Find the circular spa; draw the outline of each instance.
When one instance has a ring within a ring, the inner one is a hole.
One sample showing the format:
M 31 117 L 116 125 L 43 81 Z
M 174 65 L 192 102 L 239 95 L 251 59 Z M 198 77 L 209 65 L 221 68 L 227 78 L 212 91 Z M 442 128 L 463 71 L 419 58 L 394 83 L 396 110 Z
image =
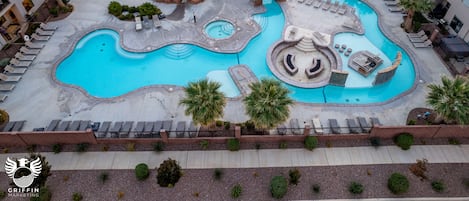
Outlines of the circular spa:
M 227 21 L 223 20 L 218 20 L 208 23 L 205 28 L 205 33 L 210 37 L 216 39 L 224 39 L 229 37 L 233 35 L 235 31 L 233 24 Z

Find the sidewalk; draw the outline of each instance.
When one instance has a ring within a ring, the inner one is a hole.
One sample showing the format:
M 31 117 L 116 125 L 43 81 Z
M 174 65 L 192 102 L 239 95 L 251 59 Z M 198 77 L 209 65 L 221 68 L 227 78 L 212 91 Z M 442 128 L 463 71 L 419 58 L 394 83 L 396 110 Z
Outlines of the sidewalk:
M 224 150 L 206 151 L 163 151 L 159 153 L 150 151 L 134 152 L 87 152 L 83 153 L 71 152 L 65 152 L 57 154 L 50 152 L 42 153 L 47 159 L 53 170 L 80 170 L 103 169 L 133 169 L 139 163 L 146 163 L 151 167 L 157 167 L 164 159 L 171 158 L 177 160 L 183 169 L 233 168 L 281 167 L 321 166 L 359 165 L 382 164 L 406 164 L 415 163 L 417 159 L 426 158 L 429 163 L 469 163 L 469 145 L 462 145 L 458 146 L 452 145 L 418 145 L 410 147 L 412 148 L 406 152 L 395 146 L 382 146 L 377 149 L 373 147 L 350 147 L 328 148 L 318 148 L 313 151 L 309 151 L 305 149 L 277 149 L 243 150 L 232 152 Z M 13 157 L 20 158 L 29 155 L 26 153 L 10 153 L 8 154 L 0 154 L 0 163 L 4 163 L 7 157 Z M 4 168 L 0 168 L 0 171 L 4 171 Z

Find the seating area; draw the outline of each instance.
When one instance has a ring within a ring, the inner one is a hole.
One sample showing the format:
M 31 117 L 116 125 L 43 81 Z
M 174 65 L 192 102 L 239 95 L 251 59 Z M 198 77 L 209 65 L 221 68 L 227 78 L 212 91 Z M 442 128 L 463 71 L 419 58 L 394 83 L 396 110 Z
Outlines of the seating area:
M 11 121 L 7 123 L 3 129 L 2 132 L 16 132 L 21 131 L 23 127 L 26 122 L 27 121 Z
M 312 118 L 312 120 L 304 123 L 306 124 L 311 123 L 311 129 L 310 134 L 326 135 L 337 134 L 361 134 L 370 133 L 373 127 L 382 125 L 377 117 L 373 117 L 367 118 L 359 116 L 355 118 L 350 118 L 344 119 L 345 125 L 340 125 L 338 119 L 327 119 L 326 123 L 321 122 L 320 118 Z M 289 128 L 283 124 L 278 126 L 276 129 L 278 135 L 303 135 L 303 127 L 300 127 L 298 119 L 292 118 L 289 122 Z
M 382 59 L 378 56 L 368 51 L 360 51 L 356 53 L 352 55 L 351 54 L 348 64 L 348 66 L 355 70 L 365 77 L 369 75 L 383 63 L 383 59 Z
M 408 33 L 407 36 L 409 40 L 413 45 L 416 48 L 423 48 L 432 47 L 432 41 L 431 41 L 423 30 L 420 31 L 416 33 Z
M 319 59 L 314 59 L 311 67 L 305 69 L 305 72 L 307 76 L 309 79 L 313 78 L 317 75 L 323 70 L 323 66 L 321 64 L 321 60 Z
M 300 69 L 294 65 L 295 57 L 294 55 L 290 54 L 286 54 L 284 57 L 284 66 L 287 73 L 291 75 L 295 75 L 298 71 Z
M 347 14 L 346 13 L 348 9 L 345 3 L 341 4 L 340 3 L 339 1 L 335 1 L 333 2 L 330 0 L 297 0 L 298 3 L 303 4 L 303 3 L 307 6 L 312 6 L 315 8 L 325 11 L 329 11 L 333 13 L 337 13 L 341 15 Z

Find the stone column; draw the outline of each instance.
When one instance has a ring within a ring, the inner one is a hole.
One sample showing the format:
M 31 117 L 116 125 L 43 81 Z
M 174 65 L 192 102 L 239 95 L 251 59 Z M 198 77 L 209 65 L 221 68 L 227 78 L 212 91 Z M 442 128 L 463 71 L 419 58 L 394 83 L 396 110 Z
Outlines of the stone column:
M 438 29 L 434 29 L 434 30 L 431 35 L 430 38 L 431 41 L 434 42 L 438 36 L 439 32 Z
M 160 131 L 160 135 L 164 143 L 168 143 L 168 134 L 165 129 L 161 129 Z
M 304 131 L 303 135 L 305 136 L 309 136 L 309 134 L 311 130 L 311 126 L 309 125 L 305 125 Z
M 240 139 L 241 137 L 241 130 L 240 126 L 235 126 L 235 137 L 236 139 Z

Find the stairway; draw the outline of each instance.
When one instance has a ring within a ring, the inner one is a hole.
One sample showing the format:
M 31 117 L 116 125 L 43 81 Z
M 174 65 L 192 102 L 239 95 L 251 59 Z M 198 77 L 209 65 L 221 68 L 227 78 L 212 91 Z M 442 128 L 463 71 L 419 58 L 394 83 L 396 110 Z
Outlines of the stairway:
M 306 52 L 312 52 L 317 51 L 314 45 L 313 40 L 314 39 L 310 38 L 304 37 L 295 47 L 301 51 Z

